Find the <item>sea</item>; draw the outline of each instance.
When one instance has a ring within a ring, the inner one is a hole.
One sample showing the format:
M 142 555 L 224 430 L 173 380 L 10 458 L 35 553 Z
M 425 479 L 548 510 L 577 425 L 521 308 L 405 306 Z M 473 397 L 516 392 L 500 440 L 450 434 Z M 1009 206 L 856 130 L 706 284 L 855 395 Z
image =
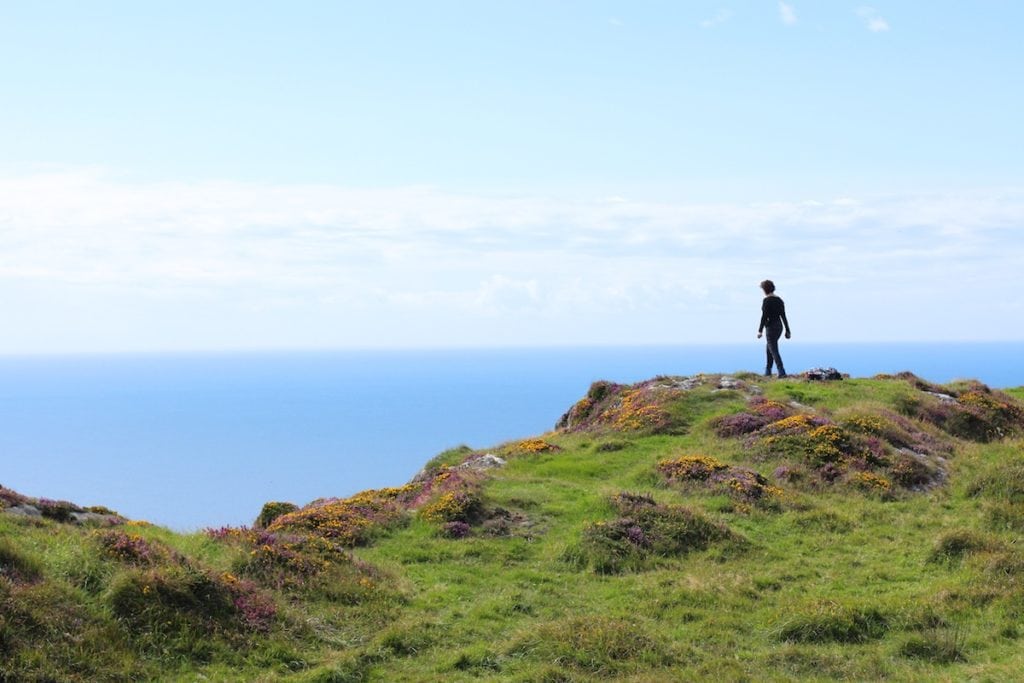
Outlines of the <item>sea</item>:
M 478 450 L 547 431 L 596 379 L 627 383 L 656 376 L 763 370 L 764 344 L 742 345 L 517 349 L 141 354 L 0 357 L 0 484 L 27 495 L 109 507 L 128 517 L 184 531 L 251 524 L 265 501 L 289 501 L 300 505 L 321 497 L 344 497 L 365 489 L 405 484 L 432 456 L 462 443 Z M 1024 385 L 1024 342 L 1000 343 L 813 344 L 783 342 L 783 356 L 791 374 L 815 367 L 833 367 L 856 378 L 906 370 L 937 383 L 973 377 L 997 389 Z

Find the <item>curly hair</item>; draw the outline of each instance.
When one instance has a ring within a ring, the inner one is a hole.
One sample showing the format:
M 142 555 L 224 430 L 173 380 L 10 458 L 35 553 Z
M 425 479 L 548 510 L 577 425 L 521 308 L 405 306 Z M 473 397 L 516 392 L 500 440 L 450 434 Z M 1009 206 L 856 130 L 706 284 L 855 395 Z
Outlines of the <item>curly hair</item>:
M 770 280 L 766 279 L 760 283 L 760 287 L 766 294 L 770 294 L 775 291 L 775 287 L 774 283 Z

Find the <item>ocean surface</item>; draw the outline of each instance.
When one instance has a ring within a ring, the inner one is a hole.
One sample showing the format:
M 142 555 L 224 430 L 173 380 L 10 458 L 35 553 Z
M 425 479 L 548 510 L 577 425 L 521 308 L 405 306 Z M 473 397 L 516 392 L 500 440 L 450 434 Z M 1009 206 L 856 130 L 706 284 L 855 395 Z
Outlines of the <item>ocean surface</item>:
M 763 343 L 748 345 L 510 350 L 320 352 L 32 357 L 0 357 L 0 484 L 29 495 L 111 507 L 127 516 L 182 530 L 251 523 L 266 500 L 282 500 L 302 504 L 319 497 L 346 496 L 364 489 L 405 483 L 436 453 L 461 444 L 484 448 L 549 430 L 565 410 L 598 378 L 627 383 L 662 374 L 681 375 L 763 369 Z M 791 374 L 817 366 L 832 366 L 855 377 L 908 370 L 940 384 L 958 378 L 976 378 L 994 387 L 1024 386 L 1024 343 L 820 345 L 783 342 L 783 356 Z

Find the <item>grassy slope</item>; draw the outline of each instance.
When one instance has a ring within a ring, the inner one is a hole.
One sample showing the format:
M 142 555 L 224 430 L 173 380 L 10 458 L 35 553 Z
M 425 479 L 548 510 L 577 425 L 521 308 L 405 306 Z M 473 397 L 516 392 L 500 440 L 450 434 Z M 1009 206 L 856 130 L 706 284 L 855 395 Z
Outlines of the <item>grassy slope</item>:
M 927 492 L 872 496 L 847 487 L 789 487 L 776 509 L 743 506 L 718 491 L 668 485 L 654 469 L 663 459 L 702 453 L 770 475 L 777 462 L 752 462 L 742 440 L 716 437 L 709 419 L 744 408 L 746 396 L 700 388 L 672 407 L 688 425 L 674 435 L 600 431 L 543 435 L 561 451 L 512 457 L 482 483 L 483 501 L 525 516 L 531 524 L 509 537 L 442 538 L 436 525 L 417 517 L 354 553 L 376 568 L 285 590 L 267 588 L 278 614 L 267 629 L 243 629 L 221 620 L 197 633 L 193 621 L 164 632 L 154 619 L 130 625 L 112 597 L 128 575 L 150 579 L 169 559 L 141 567 L 99 552 L 98 531 L 0 516 L 0 567 L 25 566 L 18 581 L 0 578 L 0 671 L 16 679 L 84 680 L 150 678 L 193 680 L 198 672 L 213 680 L 590 680 L 598 676 L 640 681 L 715 678 L 721 680 L 864 679 L 939 680 L 1010 680 L 1024 669 L 1018 624 L 1024 607 L 1024 555 L 1016 545 L 1024 520 L 1017 495 L 1024 492 L 1021 440 L 981 444 L 958 440 L 946 485 Z M 618 516 L 608 499 L 621 491 L 649 494 L 660 503 L 686 506 L 725 524 L 742 539 L 674 556 L 648 558 L 638 570 L 602 575 L 571 560 L 584 532 L 595 522 Z M 763 385 L 765 397 L 838 414 L 852 406 L 898 405 L 913 389 L 900 380 L 859 379 L 825 384 L 776 380 Z M 201 535 L 179 536 L 158 528 L 140 527 L 130 530 L 156 547 L 172 548 L 215 578 L 238 573 L 254 550 Z M 619 451 L 598 451 L 609 440 L 623 444 Z

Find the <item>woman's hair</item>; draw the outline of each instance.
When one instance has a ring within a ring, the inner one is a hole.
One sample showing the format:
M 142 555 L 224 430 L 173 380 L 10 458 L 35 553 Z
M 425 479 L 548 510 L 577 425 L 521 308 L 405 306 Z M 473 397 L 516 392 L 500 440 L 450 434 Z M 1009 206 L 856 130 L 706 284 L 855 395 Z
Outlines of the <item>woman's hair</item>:
M 774 283 L 770 280 L 765 280 L 760 283 L 761 288 L 766 294 L 770 294 L 775 291 L 775 287 Z

